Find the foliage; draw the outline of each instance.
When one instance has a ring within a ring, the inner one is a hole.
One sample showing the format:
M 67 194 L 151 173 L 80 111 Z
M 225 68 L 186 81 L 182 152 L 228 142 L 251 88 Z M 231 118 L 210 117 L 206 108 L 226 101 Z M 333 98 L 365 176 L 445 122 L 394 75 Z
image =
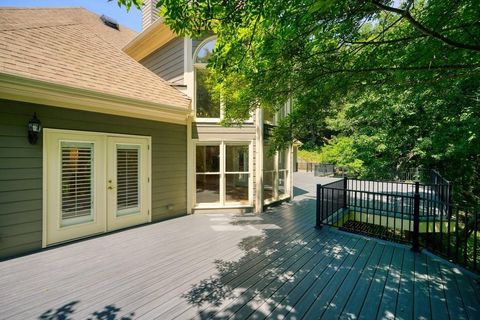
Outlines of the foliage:
M 273 135 L 272 145 L 280 149 L 294 139 L 302 141 L 308 149 L 328 143 L 321 150 L 322 157 L 348 166 L 364 175 L 420 165 L 437 168 L 461 190 L 461 198 L 470 202 L 479 201 L 480 187 L 479 131 L 480 89 L 480 8 L 477 0 L 287 0 L 283 1 L 263 0 L 198 0 L 194 1 L 159 0 L 158 5 L 167 24 L 178 34 L 194 37 L 213 31 L 219 37 L 209 65 L 215 86 L 226 102 L 226 124 L 238 122 L 248 117 L 251 111 L 259 107 L 272 110 L 289 99 L 294 100 L 294 112 L 278 126 Z M 125 4 L 129 0 L 117 0 Z

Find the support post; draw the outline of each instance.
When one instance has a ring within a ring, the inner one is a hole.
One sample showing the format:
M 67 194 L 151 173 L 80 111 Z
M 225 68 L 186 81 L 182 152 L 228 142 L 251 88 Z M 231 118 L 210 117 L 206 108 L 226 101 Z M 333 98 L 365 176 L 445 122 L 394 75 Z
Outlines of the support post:
M 448 204 L 447 202 L 448 210 L 448 218 L 450 219 L 452 215 L 452 207 L 453 201 L 452 203 L 453 193 L 453 187 L 451 183 L 449 181 L 448 183 Z M 447 231 L 450 232 L 450 231 L 451 230 Z
M 321 230 L 322 226 L 321 211 L 321 207 L 323 203 L 322 194 L 322 186 L 321 184 L 317 184 L 316 193 L 316 228 Z
M 345 211 L 348 207 L 347 196 L 348 182 L 348 178 L 346 177 L 344 177 L 343 189 L 343 208 Z
M 412 242 L 412 246 L 411 250 L 415 252 L 420 252 L 419 236 L 420 210 L 420 200 L 419 185 L 419 181 L 415 182 L 414 204 L 414 219 Z

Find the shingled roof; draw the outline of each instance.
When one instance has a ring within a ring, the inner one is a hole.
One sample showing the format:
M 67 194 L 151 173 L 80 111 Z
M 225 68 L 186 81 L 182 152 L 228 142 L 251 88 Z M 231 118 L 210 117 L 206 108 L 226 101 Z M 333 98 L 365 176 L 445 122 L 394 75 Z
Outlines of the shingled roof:
M 152 103 L 156 105 L 188 109 L 190 102 L 187 97 L 123 52 L 121 48 L 136 36 L 135 32 L 121 25 L 119 31 L 104 24 L 99 16 L 82 8 L 0 8 L 0 73 L 22 77 L 70 87 L 83 89 L 114 96 Z

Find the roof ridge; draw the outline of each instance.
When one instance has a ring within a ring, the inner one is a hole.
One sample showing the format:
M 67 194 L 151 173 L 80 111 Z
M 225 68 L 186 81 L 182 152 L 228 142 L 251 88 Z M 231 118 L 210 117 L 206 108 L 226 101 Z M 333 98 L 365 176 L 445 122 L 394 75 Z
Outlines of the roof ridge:
M 8 28 L 2 28 L 0 25 L 0 32 L 4 32 L 20 30 L 29 30 L 33 29 L 50 28 L 54 28 L 58 27 L 65 26 L 82 25 L 83 23 L 78 22 L 72 23 L 62 23 L 46 25 L 30 26 L 24 27 L 20 27 L 16 25 L 14 27 Z
M 79 6 L 65 7 L 27 7 L 9 6 L 0 6 L 0 10 L 47 10 L 66 9 L 83 9 L 89 11 L 84 7 Z

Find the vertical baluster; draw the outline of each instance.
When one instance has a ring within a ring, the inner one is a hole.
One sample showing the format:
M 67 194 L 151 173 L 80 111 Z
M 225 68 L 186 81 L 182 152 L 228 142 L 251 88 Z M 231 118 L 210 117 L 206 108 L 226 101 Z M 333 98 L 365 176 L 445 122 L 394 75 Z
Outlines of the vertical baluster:
M 469 213 L 467 209 L 465 209 L 464 214 L 465 214 L 464 229 L 464 237 L 463 250 L 464 258 L 463 256 L 464 266 L 467 266 L 468 258 L 468 251 L 467 253 L 468 248 L 467 243 L 468 245 L 468 213 Z
M 478 219 L 478 210 L 476 209 L 474 209 L 474 229 L 473 234 L 474 238 L 473 249 L 473 270 L 476 271 L 477 271 L 477 244 L 478 238 L 477 240 L 478 233 L 477 235 L 478 229 L 478 225 L 477 227 Z
M 459 229 L 458 231 L 459 225 L 459 221 L 460 211 L 458 207 L 457 209 L 455 234 L 456 239 L 455 244 L 456 242 L 455 251 L 455 261 L 458 261 L 459 247 Z
M 321 193 L 322 187 L 321 189 L 321 184 L 317 184 L 316 193 L 316 226 L 317 228 L 321 228 L 321 205 L 322 201 L 321 197 Z

